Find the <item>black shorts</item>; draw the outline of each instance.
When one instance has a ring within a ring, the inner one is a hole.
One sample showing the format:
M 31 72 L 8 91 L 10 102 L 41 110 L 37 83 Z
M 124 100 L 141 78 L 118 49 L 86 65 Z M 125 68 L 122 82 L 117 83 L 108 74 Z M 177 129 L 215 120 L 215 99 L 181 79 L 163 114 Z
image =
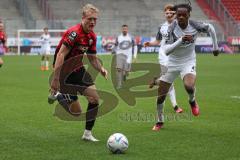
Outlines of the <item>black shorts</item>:
M 64 83 L 66 84 L 62 85 L 61 83 L 60 87 L 61 85 L 60 93 L 61 93 L 66 96 L 65 97 L 69 98 L 74 101 L 77 100 L 77 93 L 80 93 L 82 95 L 85 89 L 89 87 L 90 86 L 94 85 L 94 84 L 93 80 L 91 76 L 86 70 L 84 67 L 82 67 L 76 71 L 72 72 L 66 79 Z M 73 90 L 63 86 L 67 86 L 70 85 L 75 90 L 73 93 Z M 77 92 L 76 91 L 77 89 Z

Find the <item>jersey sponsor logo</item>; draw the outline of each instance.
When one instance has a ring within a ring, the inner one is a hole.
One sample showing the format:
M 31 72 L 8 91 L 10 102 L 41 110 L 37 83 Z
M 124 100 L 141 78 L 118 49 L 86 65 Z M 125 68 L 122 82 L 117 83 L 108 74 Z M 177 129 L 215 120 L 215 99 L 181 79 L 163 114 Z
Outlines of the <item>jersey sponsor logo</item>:
M 77 33 L 73 31 L 69 34 L 68 38 L 72 41 L 74 41 L 77 36 Z
M 190 41 L 184 41 L 183 40 L 182 45 L 186 45 L 183 47 L 186 47 L 195 42 L 194 40 Z
M 163 36 L 166 40 L 168 37 L 168 33 L 162 33 L 162 38 Z
M 123 41 L 119 44 L 119 48 L 122 50 L 126 50 L 132 47 L 132 42 L 130 41 Z
M 93 40 L 91 39 L 89 39 L 89 45 L 91 46 L 93 44 Z

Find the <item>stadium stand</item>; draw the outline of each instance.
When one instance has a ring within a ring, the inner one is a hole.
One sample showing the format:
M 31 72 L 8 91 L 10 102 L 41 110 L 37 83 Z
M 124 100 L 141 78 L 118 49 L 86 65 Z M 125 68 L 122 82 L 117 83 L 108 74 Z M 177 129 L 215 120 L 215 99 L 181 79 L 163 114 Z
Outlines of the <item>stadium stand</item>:
M 238 0 L 224 0 L 220 1 L 216 0 L 196 0 L 196 1 L 201 8 L 208 17 L 210 19 L 212 19 L 216 21 L 220 24 L 223 29 L 223 33 L 224 33 L 226 37 L 229 36 L 239 36 L 240 34 L 240 25 L 238 20 L 237 19 L 239 14 L 240 14 L 238 10 L 234 8 L 240 8 L 240 7 L 238 4 L 240 1 Z
M 48 0 L 49 5 L 53 12 L 56 21 L 61 21 L 62 26 L 68 27 L 78 22 L 80 17 L 81 9 L 80 11 L 80 6 L 87 3 L 92 3 L 99 7 L 101 11 L 101 16 L 95 31 L 105 34 L 110 35 L 116 35 L 119 31 L 119 26 L 125 23 L 129 25 L 130 31 L 136 35 L 147 35 L 145 36 L 154 35 L 158 26 L 164 21 L 163 10 L 165 4 L 170 3 L 176 4 L 177 3 L 186 3 L 186 0 L 168 0 L 170 1 L 162 0 L 161 1 L 155 0 L 126 0 L 116 1 L 106 0 L 102 1 L 96 0 L 90 0 L 86 1 L 82 0 Z M 194 0 L 191 5 L 194 9 L 192 16 L 194 19 L 206 21 L 207 17 L 202 11 L 198 5 Z
M 44 20 L 44 16 L 43 16 L 39 6 L 37 0 L 26 0 L 28 7 L 32 16 L 34 20 Z
M 16 34 L 16 29 L 26 28 L 24 27 L 26 27 L 22 17 L 19 13 L 18 9 L 17 9 L 15 0 L 1 0 L 0 3 L 0 18 L 3 22 L 5 25 L 6 31 L 9 37 L 10 36 L 15 36 Z
M 81 6 L 87 3 L 93 3 L 102 11 L 96 28 L 96 32 L 105 35 L 113 36 L 119 33 L 121 25 L 125 23 L 129 25 L 130 32 L 135 35 L 151 36 L 155 36 L 158 26 L 164 21 L 163 10 L 165 4 L 170 3 L 176 4 L 179 3 L 186 3 L 186 0 L 123 0 L 119 1 L 105 0 L 36 0 L 10 0 L 6 1 L 0 1 L 0 9 L 1 17 L 4 17 L 8 35 L 16 34 L 16 29 L 40 29 L 47 25 L 53 29 L 64 29 L 77 23 L 80 21 L 81 11 Z M 218 23 L 215 23 L 216 19 L 208 18 L 206 11 L 200 7 L 197 1 L 190 1 L 193 8 L 191 16 L 192 19 L 211 22 L 217 29 L 217 33 L 221 39 L 223 30 Z
M 235 20 L 240 21 L 240 1 L 238 0 L 222 0 L 222 2 L 231 15 L 233 16 Z

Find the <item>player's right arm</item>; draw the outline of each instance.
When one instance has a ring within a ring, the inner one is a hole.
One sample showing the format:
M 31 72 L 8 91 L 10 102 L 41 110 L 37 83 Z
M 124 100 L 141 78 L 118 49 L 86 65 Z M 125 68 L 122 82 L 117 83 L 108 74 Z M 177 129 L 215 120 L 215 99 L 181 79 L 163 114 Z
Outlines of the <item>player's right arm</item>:
M 56 93 L 59 90 L 60 86 L 59 78 L 60 76 L 61 68 L 64 62 L 65 57 L 68 55 L 71 49 L 75 44 L 76 39 L 78 35 L 77 34 L 76 32 L 72 30 L 68 30 L 64 35 L 62 39 L 63 39 L 63 42 L 56 56 L 55 64 L 54 67 L 54 71 L 53 78 L 51 84 L 51 91 L 52 93 Z
M 159 45 L 162 39 L 161 27 L 159 27 L 157 35 L 156 34 L 156 39 L 155 40 L 150 42 L 148 41 L 149 42 L 144 42 L 143 46 L 146 47 L 150 46 L 154 46 Z
M 44 41 L 43 35 L 41 35 L 39 41 L 41 43 L 45 42 Z
M 119 43 L 118 42 L 118 36 L 115 41 L 114 48 L 113 46 L 112 53 L 115 54 L 117 53 L 117 48 Z
M 57 54 L 56 61 L 54 67 L 54 73 L 53 78 L 51 84 L 51 91 L 52 93 L 56 93 L 59 90 L 60 86 L 59 78 L 60 76 L 61 68 L 64 62 L 64 60 L 67 55 L 70 51 L 70 47 L 69 49 L 66 45 L 62 44 L 60 48 L 58 53 Z
M 159 45 L 161 41 L 156 39 L 156 40 L 150 42 L 148 41 L 149 42 L 144 42 L 144 45 L 143 43 L 144 47 L 153 46 Z
M 167 40 L 164 40 L 161 46 L 162 48 L 163 53 L 167 55 L 171 54 L 175 49 L 183 43 L 186 42 L 192 42 L 193 40 L 193 36 L 191 35 L 185 35 L 182 37 L 178 38 L 175 42 L 171 44 L 167 44 L 166 41 Z
M 171 54 L 179 45 L 182 45 L 180 44 L 184 41 L 182 40 L 183 38 L 182 37 L 178 39 L 178 40 L 171 44 L 167 44 L 166 41 L 167 40 L 164 40 L 161 46 L 163 53 L 167 55 Z

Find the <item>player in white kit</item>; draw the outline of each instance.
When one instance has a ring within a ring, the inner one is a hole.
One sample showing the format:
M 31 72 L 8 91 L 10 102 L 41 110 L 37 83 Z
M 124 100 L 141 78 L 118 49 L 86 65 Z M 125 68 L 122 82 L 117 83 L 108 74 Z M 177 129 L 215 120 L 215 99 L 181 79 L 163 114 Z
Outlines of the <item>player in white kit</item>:
M 145 42 L 144 44 L 145 48 L 147 46 L 153 46 L 158 45 L 161 43 L 162 39 L 167 38 L 167 36 L 168 26 L 172 23 L 175 18 L 175 16 L 174 5 L 170 4 L 166 4 L 168 5 L 165 5 L 164 10 L 166 21 L 166 22 L 162 24 L 159 28 L 156 38 L 156 40 L 149 42 Z M 167 71 L 167 67 L 168 57 L 167 55 L 163 53 L 161 46 L 160 45 L 159 53 L 159 57 L 158 57 L 161 71 L 160 76 L 166 73 Z M 183 111 L 183 109 L 182 108 L 178 106 L 176 99 L 175 88 L 174 90 L 174 85 L 172 85 L 169 90 L 168 94 L 172 105 L 175 112 L 178 113 L 182 113 Z M 159 85 L 157 83 L 158 81 L 159 83 L 158 78 L 154 78 L 149 87 L 151 88 L 155 85 Z M 153 130 L 158 130 L 161 128 L 155 128 L 154 126 Z M 158 112 L 158 107 L 157 110 Z
M 195 42 L 198 33 L 201 32 L 209 33 L 212 38 L 213 42 L 213 53 L 215 57 L 219 54 L 217 40 L 215 30 L 211 24 L 198 22 L 197 21 L 189 20 L 191 10 L 191 6 L 188 4 L 180 4 L 175 6 L 176 16 L 176 20 L 172 22 L 168 29 L 168 36 L 162 43 L 162 47 L 163 53 L 169 55 L 168 64 L 168 69 L 166 73 L 160 77 L 158 97 L 157 101 L 159 110 L 161 110 L 158 114 L 158 122 L 154 125 L 160 129 L 163 125 L 164 119 L 163 112 L 162 112 L 164 104 L 165 99 L 169 89 L 176 78 L 180 75 L 183 81 L 185 89 L 189 96 L 189 103 L 191 107 L 192 113 L 194 116 L 198 116 L 200 114 L 199 107 L 196 101 L 195 96 L 196 67 L 196 63 Z
M 48 28 L 46 27 L 42 30 L 44 30 L 44 33 L 42 34 L 40 38 L 41 46 L 41 56 L 42 54 L 41 63 L 41 69 L 42 71 L 47 70 L 49 70 L 49 58 L 51 49 L 50 40 L 51 37 L 48 31 Z
M 128 26 L 126 25 L 122 25 L 122 34 L 121 34 L 117 37 L 115 46 L 116 54 L 116 64 L 117 76 L 116 74 L 117 82 L 117 87 L 119 90 L 122 86 L 123 82 L 126 78 L 131 69 L 132 58 L 134 50 L 134 40 L 132 36 L 128 33 Z

